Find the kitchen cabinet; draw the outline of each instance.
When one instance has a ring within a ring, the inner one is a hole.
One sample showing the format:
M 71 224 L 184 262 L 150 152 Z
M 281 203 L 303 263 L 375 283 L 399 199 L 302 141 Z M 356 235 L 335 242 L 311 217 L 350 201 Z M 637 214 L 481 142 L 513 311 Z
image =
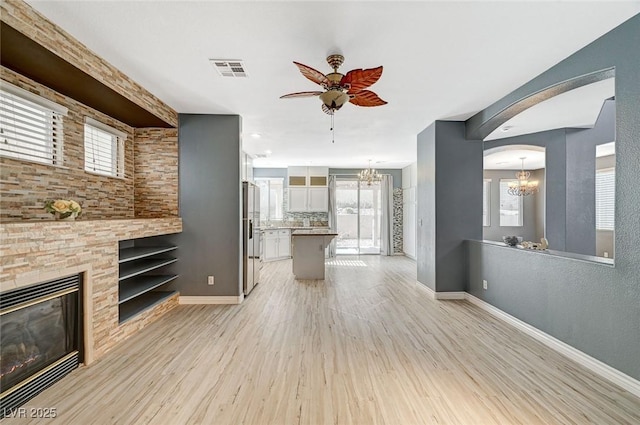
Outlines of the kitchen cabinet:
M 263 261 L 271 261 L 290 258 L 291 254 L 291 233 L 290 229 L 276 229 L 272 230 L 265 230 L 263 240 L 264 245 L 263 252 Z
M 290 212 L 304 212 L 308 211 L 308 188 L 304 187 L 295 187 L 289 186 L 289 199 L 288 208 Z
M 319 212 L 328 211 L 328 187 L 321 187 L 319 188 L 313 187 L 308 189 L 308 211 Z
M 289 212 L 328 212 L 328 167 L 288 167 L 288 174 L 289 189 L 288 196 L 289 198 L 288 207 Z

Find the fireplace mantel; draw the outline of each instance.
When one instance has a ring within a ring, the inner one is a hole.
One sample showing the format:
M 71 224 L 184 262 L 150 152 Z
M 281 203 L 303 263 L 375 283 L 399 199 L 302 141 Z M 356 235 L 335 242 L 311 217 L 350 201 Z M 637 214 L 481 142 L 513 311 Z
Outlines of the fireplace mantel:
M 118 241 L 177 233 L 182 232 L 182 220 L 178 217 L 167 218 L 59 221 L 42 220 L 0 223 L 0 288 L 2 292 L 77 273 L 84 273 L 85 315 L 85 330 L 90 331 L 84 342 L 88 344 L 85 363 L 101 356 L 115 345 L 177 305 L 177 295 L 121 326 L 118 322 Z

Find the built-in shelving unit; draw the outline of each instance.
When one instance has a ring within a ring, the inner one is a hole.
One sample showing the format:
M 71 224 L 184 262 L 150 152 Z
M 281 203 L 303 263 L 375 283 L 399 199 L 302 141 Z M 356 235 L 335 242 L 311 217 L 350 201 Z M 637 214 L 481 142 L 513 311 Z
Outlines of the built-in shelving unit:
M 121 247 L 119 251 L 119 322 L 123 323 L 140 313 L 153 307 L 176 293 L 176 291 L 160 291 L 156 289 L 174 280 L 179 275 L 161 273 L 163 268 L 177 261 L 177 259 L 169 256 L 171 251 L 176 250 L 177 246 L 135 246 L 136 241 L 124 241 L 133 246 Z

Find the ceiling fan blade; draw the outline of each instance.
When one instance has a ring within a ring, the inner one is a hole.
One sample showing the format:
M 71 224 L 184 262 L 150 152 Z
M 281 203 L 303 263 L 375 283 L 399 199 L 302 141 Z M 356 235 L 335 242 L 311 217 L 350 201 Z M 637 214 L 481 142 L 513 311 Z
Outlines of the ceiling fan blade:
M 333 115 L 334 113 L 334 111 L 332 110 L 324 104 L 322 104 L 322 108 L 323 112 L 324 112 L 329 115 Z
M 375 93 L 371 91 L 367 90 L 361 90 L 351 95 L 350 102 L 358 106 L 369 107 L 377 106 L 381 106 L 387 104 L 387 102 L 383 100 Z
M 340 81 L 340 86 L 344 86 L 348 84 L 350 86 L 348 93 L 351 94 L 364 89 L 376 83 L 381 76 L 383 71 L 383 65 L 376 68 L 366 69 L 355 69 L 348 72 Z
M 324 74 L 310 67 L 300 63 L 294 61 L 293 63 L 298 67 L 300 71 L 306 78 L 315 83 L 320 85 L 327 86 L 329 85 L 329 81 Z
M 284 98 L 290 98 L 309 97 L 318 96 L 324 92 L 320 91 L 310 91 L 308 92 L 298 92 L 286 94 L 280 97 L 281 99 Z

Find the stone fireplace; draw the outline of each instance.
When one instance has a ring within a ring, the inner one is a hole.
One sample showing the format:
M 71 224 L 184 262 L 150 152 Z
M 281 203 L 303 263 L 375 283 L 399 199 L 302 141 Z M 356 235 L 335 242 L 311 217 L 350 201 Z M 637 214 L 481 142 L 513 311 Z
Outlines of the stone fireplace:
M 0 389 L 0 412 L 7 412 L 18 407 L 61 378 L 77 367 L 83 360 L 82 304 L 81 273 L 62 278 L 0 293 Z

